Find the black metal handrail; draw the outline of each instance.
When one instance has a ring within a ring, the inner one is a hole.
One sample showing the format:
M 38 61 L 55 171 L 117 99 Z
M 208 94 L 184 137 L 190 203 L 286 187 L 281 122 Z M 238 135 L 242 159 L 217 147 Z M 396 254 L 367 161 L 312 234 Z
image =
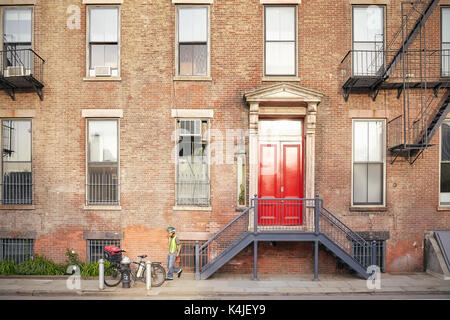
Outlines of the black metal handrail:
M 261 208 L 261 204 L 265 201 L 278 202 L 282 204 L 290 205 L 294 201 L 305 208 L 314 210 L 314 225 L 313 229 L 302 229 L 305 231 L 313 231 L 318 235 L 322 234 L 326 236 L 348 254 L 356 262 L 365 268 L 372 264 L 376 264 L 376 242 L 370 243 L 360 236 L 323 206 L 323 200 L 318 197 L 311 199 L 296 198 L 284 199 L 263 199 L 255 197 L 251 201 L 251 206 L 246 209 L 232 220 L 201 246 L 200 246 L 197 240 L 195 247 L 196 276 L 220 256 L 229 249 L 231 245 L 237 241 L 246 233 L 252 231 L 256 234 L 262 230 L 258 225 L 258 213 Z M 251 221 L 250 213 L 253 209 L 253 228 L 251 228 Z M 207 261 L 205 265 L 203 261 Z
M 1 74 L 3 77 L 20 76 L 31 76 L 42 84 L 43 82 L 43 67 L 45 60 L 32 49 L 30 48 L 28 49 L 9 49 L 0 51 L 1 68 Z

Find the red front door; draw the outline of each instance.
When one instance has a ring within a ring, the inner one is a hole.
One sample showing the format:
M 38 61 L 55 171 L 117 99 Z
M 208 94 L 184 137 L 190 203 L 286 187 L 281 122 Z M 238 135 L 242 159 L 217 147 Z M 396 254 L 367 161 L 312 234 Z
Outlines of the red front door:
M 258 197 L 263 200 L 258 201 L 258 224 L 263 225 L 302 225 L 302 205 L 301 201 L 289 199 L 297 199 L 303 197 L 303 177 L 302 154 L 301 144 L 297 143 L 292 143 L 274 142 L 276 143 L 260 144 L 259 191 Z

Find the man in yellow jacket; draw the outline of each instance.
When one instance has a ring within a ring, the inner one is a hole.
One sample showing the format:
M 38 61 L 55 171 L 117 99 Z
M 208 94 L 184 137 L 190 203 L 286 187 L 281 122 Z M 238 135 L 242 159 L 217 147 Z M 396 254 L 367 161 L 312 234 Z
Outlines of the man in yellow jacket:
M 169 251 L 167 260 L 168 272 L 166 280 L 173 280 L 173 272 L 177 273 L 178 277 L 179 279 L 180 277 L 182 272 L 182 268 L 176 268 L 175 265 L 176 260 L 178 260 L 181 249 L 181 244 L 175 233 L 175 228 L 173 227 L 168 227 L 167 229 L 169 241 Z

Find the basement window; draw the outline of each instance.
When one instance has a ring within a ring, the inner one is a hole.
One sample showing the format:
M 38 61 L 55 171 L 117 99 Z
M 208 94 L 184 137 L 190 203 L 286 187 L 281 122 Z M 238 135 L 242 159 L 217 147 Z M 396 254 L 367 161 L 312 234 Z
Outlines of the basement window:
M 353 257 L 358 261 L 365 261 L 366 265 L 370 265 L 372 257 L 371 256 L 370 251 L 366 250 L 366 251 L 363 250 L 363 246 L 356 241 L 352 241 L 351 246 L 351 252 Z M 376 265 L 380 268 L 381 272 L 385 273 L 385 262 L 386 244 L 386 240 L 376 240 Z M 367 240 L 371 245 L 372 240 Z
M 99 260 L 100 259 L 104 258 L 104 247 L 107 246 L 116 246 L 120 248 L 121 248 L 121 240 L 115 240 L 95 239 L 89 239 L 91 240 L 87 240 L 87 258 L 88 262 L 95 262 Z
M 21 262 L 26 261 L 33 258 L 34 254 L 34 239 L 0 239 L 0 261 L 13 261 L 17 264 Z

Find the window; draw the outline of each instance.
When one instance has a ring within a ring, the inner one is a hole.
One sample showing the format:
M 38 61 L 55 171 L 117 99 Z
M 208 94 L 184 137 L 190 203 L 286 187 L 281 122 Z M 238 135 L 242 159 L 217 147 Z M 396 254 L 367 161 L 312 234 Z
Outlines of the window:
M 181 240 L 181 245 L 182 245 L 180 253 L 180 267 L 188 272 L 195 272 L 195 240 Z M 200 262 L 202 266 L 206 265 L 208 262 L 208 255 L 205 253 L 200 255 Z M 199 241 L 199 249 L 203 245 L 204 241 Z
M 7 205 L 32 205 L 33 186 L 32 175 L 32 140 L 31 120 L 2 120 L 2 153 L 3 157 L 2 166 L 2 204 Z
M 118 150 L 118 120 L 88 120 L 88 158 L 87 191 L 87 205 L 119 205 L 119 171 L 118 161 L 119 157 Z
M 210 206 L 210 192 L 208 142 L 208 121 L 196 119 L 191 120 L 185 119 L 179 119 L 177 122 L 177 134 L 178 138 L 177 149 L 177 166 L 176 189 L 176 205 L 182 205 L 205 206 Z
M 237 202 L 238 207 L 242 207 L 246 205 L 246 158 L 245 143 L 245 139 L 241 137 L 241 141 L 239 143 L 239 149 L 237 155 L 237 192 L 238 204 Z
M 13 8 L 5 8 L 3 11 L 3 47 L 6 52 L 6 58 L 3 62 L 5 67 L 11 66 L 24 65 L 26 69 L 31 69 L 32 62 L 30 54 L 28 49 L 32 49 L 32 18 L 33 8 L 19 8 L 15 7 Z
M 353 241 L 351 243 L 351 252 L 353 257 L 358 261 L 362 263 L 367 266 L 371 265 L 371 259 L 372 259 L 370 250 L 359 243 L 359 242 Z M 376 240 L 376 264 L 380 269 L 381 272 L 385 272 L 385 268 L 386 262 L 385 264 L 386 248 L 386 240 Z M 373 240 L 369 240 L 365 239 L 370 245 Z
M 442 58 L 441 65 L 441 75 L 445 77 L 450 77 L 450 7 L 441 7 L 441 38 L 442 44 L 441 42 L 442 55 L 441 60 Z
M 207 76 L 209 73 L 208 69 L 209 59 L 208 40 L 209 36 L 208 15 L 209 7 L 182 7 L 178 7 L 178 22 L 177 39 L 178 61 L 177 74 L 181 76 Z
M 371 6 L 353 6 L 353 75 L 372 76 L 377 75 L 381 72 L 384 65 L 384 6 L 369 5 Z
M 265 75 L 270 76 L 296 76 L 296 6 L 265 6 Z
M 384 205 L 384 187 L 385 145 L 384 120 L 354 120 L 353 125 L 353 205 Z
M 444 121 L 441 126 L 441 140 L 440 147 L 441 145 L 440 160 L 440 205 L 450 206 L 450 121 Z
M 89 70 L 88 74 L 92 77 L 105 76 L 119 76 L 119 8 L 115 7 L 89 7 L 88 11 L 89 13 L 89 49 Z
M 33 258 L 34 252 L 34 239 L 0 239 L 0 260 L 14 261 L 15 263 L 19 263 Z
M 119 240 L 112 240 L 90 239 L 92 240 L 87 240 L 87 258 L 88 262 L 95 262 L 103 258 L 104 260 L 104 247 L 107 246 L 116 246 L 120 248 L 121 248 L 121 241 Z

